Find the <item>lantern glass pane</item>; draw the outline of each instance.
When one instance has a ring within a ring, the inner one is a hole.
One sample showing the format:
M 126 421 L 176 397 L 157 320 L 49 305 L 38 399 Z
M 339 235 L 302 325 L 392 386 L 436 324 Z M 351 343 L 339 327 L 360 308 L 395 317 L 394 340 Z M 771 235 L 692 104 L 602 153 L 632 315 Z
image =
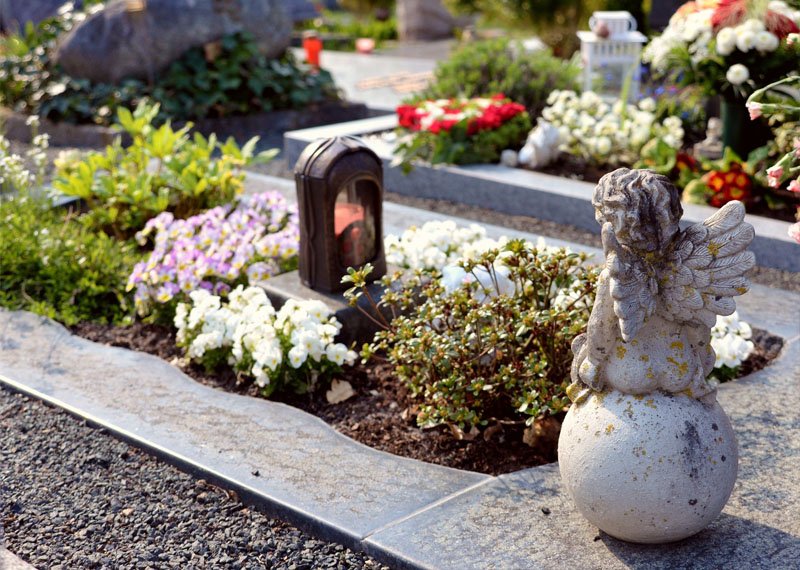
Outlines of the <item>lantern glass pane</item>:
M 339 259 L 342 267 L 360 267 L 374 258 L 377 251 L 375 214 L 377 210 L 377 201 L 379 194 L 379 189 L 372 180 L 364 179 L 356 179 L 345 186 L 338 192 L 334 206 L 334 232 Z
M 619 97 L 623 89 L 626 80 L 628 76 L 634 69 L 634 63 L 606 63 L 602 62 L 592 70 L 592 79 L 591 83 L 595 92 L 601 95 L 605 95 Z

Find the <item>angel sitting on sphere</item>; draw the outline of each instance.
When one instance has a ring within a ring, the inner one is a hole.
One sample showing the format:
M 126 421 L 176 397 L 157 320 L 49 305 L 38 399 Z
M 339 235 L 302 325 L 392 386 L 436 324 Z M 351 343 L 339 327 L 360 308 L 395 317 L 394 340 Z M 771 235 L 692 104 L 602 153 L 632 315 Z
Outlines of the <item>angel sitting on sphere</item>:
M 620 169 L 601 178 L 592 198 L 597 220 L 602 226 L 602 240 L 606 261 L 601 275 L 587 332 L 574 340 L 573 347 L 572 385 L 567 393 L 576 402 L 591 389 L 599 392 L 606 386 L 627 394 L 640 395 L 659 390 L 669 393 L 684 393 L 709 405 L 715 402 L 716 386 L 706 380 L 715 363 L 715 355 L 710 343 L 710 330 L 715 324 L 717 315 L 729 315 L 736 309 L 732 296 L 744 294 L 750 286 L 743 274 L 755 264 L 755 255 L 745 250 L 754 237 L 753 227 L 744 222 L 744 206 L 739 202 L 730 202 L 705 221 L 681 231 L 678 224 L 682 214 L 679 192 L 667 178 L 652 171 Z

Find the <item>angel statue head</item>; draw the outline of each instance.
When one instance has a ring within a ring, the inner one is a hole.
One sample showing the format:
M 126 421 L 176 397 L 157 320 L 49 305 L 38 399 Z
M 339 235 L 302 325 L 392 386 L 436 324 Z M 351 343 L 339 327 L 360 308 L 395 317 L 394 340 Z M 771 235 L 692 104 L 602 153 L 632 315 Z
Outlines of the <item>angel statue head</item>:
M 678 223 L 683 213 L 679 192 L 667 177 L 648 170 L 632 170 L 621 168 L 603 176 L 594 190 L 592 202 L 596 213 L 596 220 L 602 225 L 608 222 L 612 223 L 616 237 L 621 244 L 640 250 L 651 251 L 659 250 L 667 244 L 679 230 Z

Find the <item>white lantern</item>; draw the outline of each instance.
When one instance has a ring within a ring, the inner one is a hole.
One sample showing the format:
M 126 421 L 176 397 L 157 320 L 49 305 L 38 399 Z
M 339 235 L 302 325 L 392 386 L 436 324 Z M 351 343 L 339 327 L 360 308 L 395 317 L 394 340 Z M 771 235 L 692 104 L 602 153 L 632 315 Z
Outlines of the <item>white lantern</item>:
M 598 11 L 593 14 L 589 21 L 591 31 L 578 31 L 577 35 L 581 41 L 581 51 L 584 67 L 584 90 L 592 90 L 604 95 L 619 96 L 627 76 L 632 74 L 629 96 L 635 98 L 639 91 L 639 79 L 636 69 L 640 59 L 642 45 L 648 40 L 642 33 L 636 30 L 637 26 L 635 18 L 628 11 Z

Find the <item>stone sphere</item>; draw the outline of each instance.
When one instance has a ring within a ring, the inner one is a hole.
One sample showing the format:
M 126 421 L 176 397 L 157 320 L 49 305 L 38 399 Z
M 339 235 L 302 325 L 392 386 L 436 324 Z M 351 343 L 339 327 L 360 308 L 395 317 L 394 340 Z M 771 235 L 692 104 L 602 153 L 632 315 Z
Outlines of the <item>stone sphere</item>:
M 579 404 L 571 407 L 562 426 L 558 449 L 560 473 L 566 490 L 586 518 L 606 533 L 621 540 L 640 543 L 663 543 L 680 540 L 699 532 L 719 515 L 732 492 L 738 471 L 738 456 L 735 435 L 729 420 L 719 404 L 708 406 L 686 395 L 657 392 L 643 396 L 635 396 L 607 389 L 602 392 L 594 392 Z

